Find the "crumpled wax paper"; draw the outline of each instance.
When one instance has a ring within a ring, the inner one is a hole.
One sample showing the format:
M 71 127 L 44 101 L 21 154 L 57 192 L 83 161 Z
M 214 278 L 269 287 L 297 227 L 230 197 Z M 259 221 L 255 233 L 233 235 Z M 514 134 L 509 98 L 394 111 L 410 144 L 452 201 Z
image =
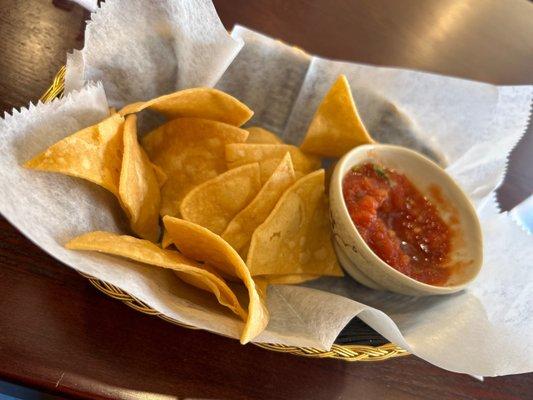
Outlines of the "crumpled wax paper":
M 103 2 L 98 10 L 91 15 L 86 27 L 84 48 L 67 56 L 67 71 L 65 81 L 65 92 L 79 89 L 88 81 L 103 81 L 110 106 L 118 107 L 134 102 L 153 98 L 183 88 L 201 86 L 213 86 L 242 47 L 242 41 L 231 37 L 224 28 L 211 1 L 207 0 L 184 1 L 162 0 L 155 1 L 135 0 L 113 0 Z
M 88 10 L 92 12 L 96 11 L 98 8 L 98 0 L 72 0 Z
M 125 233 L 126 226 L 116 200 L 109 192 L 89 183 L 62 175 L 25 170 L 19 165 L 61 138 L 107 116 L 108 99 L 114 106 L 163 94 L 174 89 L 213 83 L 231 62 L 241 39 L 246 43 L 216 86 L 239 97 L 256 112 L 253 122 L 278 132 L 287 140 L 297 144 L 321 98 L 339 73 L 346 73 L 365 124 L 379 141 L 400 143 L 423 152 L 448 169 L 474 201 L 480 216 L 484 237 L 485 262 L 480 276 L 470 288 L 452 296 L 416 298 L 365 289 L 349 278 L 324 278 L 299 286 L 271 286 L 267 296 L 272 320 L 256 341 L 328 349 L 346 323 L 356 315 L 387 338 L 433 364 L 453 371 L 490 376 L 533 371 L 533 273 L 531 267 L 533 240 L 505 213 L 500 213 L 493 193 L 504 177 L 508 154 L 527 128 L 533 90 L 529 86 L 503 87 L 418 72 L 331 61 L 318 58 L 241 27 L 236 27 L 229 39 L 209 3 L 193 9 L 188 1 L 163 1 L 161 7 L 133 1 L 108 0 L 104 9 L 97 11 L 88 27 L 85 49 L 69 57 L 68 76 L 79 84 L 70 86 L 66 98 L 16 111 L 0 120 L 0 211 L 14 225 L 40 247 L 74 269 L 116 285 L 162 313 L 183 323 L 236 338 L 243 324 L 202 293 L 181 283 L 171 272 L 96 253 L 67 251 L 62 245 L 77 234 L 98 229 Z M 147 69 L 170 60 L 171 56 L 159 60 L 158 42 L 172 50 L 176 68 L 163 68 L 165 78 Z M 108 33 L 124 40 L 124 46 L 111 47 L 102 39 Z M 152 13 L 182 26 L 150 24 Z M 210 61 L 189 69 L 188 59 L 191 54 Z M 133 37 L 113 32 L 127 28 L 127 23 L 138 25 Z M 190 51 L 187 57 L 176 50 L 183 39 Z M 195 18 L 179 19 L 183 9 L 197 14 Z M 124 60 L 144 59 L 129 70 Z M 103 84 L 86 84 L 86 80 L 103 80 Z M 195 22 L 210 29 L 195 30 Z

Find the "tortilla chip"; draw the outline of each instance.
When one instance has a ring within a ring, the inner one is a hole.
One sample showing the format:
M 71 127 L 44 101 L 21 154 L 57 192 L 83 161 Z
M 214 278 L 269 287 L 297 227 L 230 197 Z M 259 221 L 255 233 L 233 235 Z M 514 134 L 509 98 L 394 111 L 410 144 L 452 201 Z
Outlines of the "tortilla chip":
M 156 175 L 157 180 L 160 188 L 161 187 L 162 187 L 168 178 L 165 172 L 160 167 L 155 164 L 151 163 L 152 166 Z
M 156 174 L 148 157 L 137 141 L 137 132 L 136 123 L 138 118 L 134 115 L 128 115 L 124 124 L 123 135 L 123 155 L 119 186 L 119 194 L 120 202 L 130 221 L 132 231 L 142 238 L 156 242 L 160 235 L 159 223 L 160 189 Z
M 256 228 L 264 222 L 269 215 L 284 192 L 289 187 L 295 182 L 295 175 L 290 155 L 290 152 L 286 154 L 272 174 L 263 186 L 255 198 L 241 211 L 231 220 L 221 236 L 226 241 L 245 259 L 252 235 Z
M 282 144 L 256 144 L 238 143 L 236 144 L 230 144 L 226 146 L 226 161 L 229 169 L 235 168 L 245 164 L 259 162 L 261 170 L 261 179 L 264 184 L 272 174 L 286 153 L 290 153 L 296 175 L 302 176 L 321 167 L 320 158 L 303 153 L 298 147 L 292 145 Z
M 163 233 L 161 242 L 161 246 L 164 250 L 165 249 L 172 245 L 172 240 L 168 234 L 168 233 L 163 227 Z
M 254 199 L 261 188 L 259 163 L 252 163 L 226 172 L 201 184 L 190 191 L 183 199 L 180 206 L 180 212 L 183 219 L 193 222 L 206 228 L 217 234 L 221 234 L 228 225 L 230 221 Z
M 166 216 L 163 220 L 165 227 L 177 248 L 186 256 L 196 260 L 205 262 L 229 275 L 236 276 L 243 282 L 247 289 L 249 298 L 248 311 L 248 317 L 241 338 L 241 343 L 247 343 L 263 331 L 267 324 L 269 317 L 264 298 L 259 293 L 245 263 L 234 249 L 220 237 L 207 229 L 188 221 Z
M 266 299 L 267 297 L 267 291 L 268 287 L 270 284 L 268 280 L 262 277 L 256 277 L 258 278 L 253 278 L 254 284 L 255 282 L 255 287 L 258 294 L 261 299 Z
M 287 274 L 285 275 L 271 275 L 254 277 L 254 281 L 257 278 L 264 278 L 269 285 L 280 284 L 298 284 L 306 282 L 320 277 L 320 275 L 306 274 Z
M 257 144 L 282 144 L 284 143 L 282 139 L 274 133 L 260 127 L 251 127 L 247 129 L 249 135 L 246 143 Z
M 222 122 L 236 126 L 240 126 L 250 119 L 254 113 L 246 105 L 230 95 L 216 89 L 201 87 L 182 90 L 147 101 L 134 103 L 126 106 L 118 112 L 122 115 L 136 113 L 148 108 L 158 112 L 162 114 L 169 119 L 181 118 L 185 117 L 190 118 L 199 118 L 212 120 Z
M 188 282 L 201 289 L 212 292 L 216 297 L 219 303 L 227 307 L 242 318 L 246 319 L 247 314 L 241 306 L 233 292 L 214 270 L 208 266 L 202 265 L 185 257 L 176 251 L 164 250 L 149 241 L 128 236 L 123 236 L 109 232 L 95 231 L 77 237 L 68 242 L 65 247 L 74 250 L 87 250 L 120 256 L 142 263 L 164 268 L 171 269 Z
M 320 104 L 311 122 L 303 142 L 300 147 L 303 151 L 325 157 L 340 157 L 353 148 L 359 145 L 370 143 L 375 143 L 369 134 L 360 118 L 352 96 L 348 81 L 344 75 L 340 75 Z
M 119 185 L 123 148 L 123 140 L 122 135 L 124 122 L 124 118 L 118 114 L 114 114 L 97 124 L 79 131 L 63 139 L 24 164 L 26 168 L 52 172 L 56 172 L 88 180 L 101 186 L 119 197 Z
M 338 264 L 331 240 L 331 226 L 329 218 L 329 212 L 326 195 L 324 191 L 324 170 L 319 170 L 307 175 L 299 180 L 284 193 L 267 219 L 253 233 L 247 259 L 247 264 L 252 276 L 265 275 L 306 274 L 319 275 L 343 276 L 343 274 Z
M 208 264 L 202 263 L 200 266 L 200 268 L 214 275 L 219 279 L 222 279 L 226 287 L 230 290 L 232 294 L 237 299 L 236 303 L 234 297 L 230 297 L 234 303 L 230 304 L 237 304 L 239 307 L 232 311 L 241 317 L 245 321 L 247 317 L 247 312 L 240 306 L 241 302 L 235 291 L 233 287 L 230 286 L 230 283 L 225 281 L 223 276 L 213 267 Z M 202 275 L 198 275 L 185 272 L 181 271 L 174 271 L 175 274 L 183 281 L 191 285 L 206 291 L 211 291 L 210 287 L 210 283 L 206 281 L 205 277 Z M 241 303 L 245 304 L 245 300 Z
M 161 216 L 168 215 L 178 216 L 181 201 L 190 190 L 200 184 L 219 175 L 227 170 L 225 162 L 225 145 L 231 143 L 242 143 L 247 139 L 248 132 L 230 125 L 210 120 L 189 118 L 180 118 L 169 122 L 161 126 L 144 137 L 142 143 L 152 162 L 160 167 L 167 176 L 167 180 L 161 189 Z

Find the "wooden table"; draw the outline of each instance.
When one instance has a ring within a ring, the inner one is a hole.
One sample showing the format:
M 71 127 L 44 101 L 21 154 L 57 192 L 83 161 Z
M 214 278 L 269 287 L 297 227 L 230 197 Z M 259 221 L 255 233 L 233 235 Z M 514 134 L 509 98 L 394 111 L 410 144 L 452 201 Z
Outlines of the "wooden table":
M 0 378 L 68 396 L 95 398 L 326 399 L 479 399 L 524 399 L 533 397 L 533 374 L 486 379 L 484 384 L 468 376 L 446 372 L 412 356 L 379 363 L 351 363 L 329 360 L 308 359 L 272 352 L 207 333 L 180 328 L 153 317 L 143 315 L 100 293 L 78 274 L 57 262 L 26 239 L 2 218 L 0 222 Z M 533 6 L 521 0 L 441 0 L 427 1 L 367 0 L 293 0 L 217 0 L 215 4 L 225 25 L 230 29 L 237 22 L 324 56 L 377 64 L 407 67 L 501 84 L 533 84 Z M 0 107 L 5 111 L 37 99 L 47 87 L 58 68 L 65 62 L 65 51 L 83 46 L 83 27 L 89 13 L 66 1 L 24 0 L 0 0 Z M 509 210 L 532 192 L 533 172 L 531 165 L 533 138 L 530 130 L 512 154 L 508 175 L 499 195 L 503 207 Z

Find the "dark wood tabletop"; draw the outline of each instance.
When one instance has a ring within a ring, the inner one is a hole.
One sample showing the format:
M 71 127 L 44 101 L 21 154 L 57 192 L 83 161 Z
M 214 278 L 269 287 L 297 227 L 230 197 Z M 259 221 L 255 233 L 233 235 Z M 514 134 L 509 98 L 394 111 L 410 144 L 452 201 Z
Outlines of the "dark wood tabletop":
M 0 378 L 68 397 L 143 399 L 161 398 L 220 399 L 533 399 L 533 374 L 491 378 L 481 382 L 469 376 L 444 371 L 413 356 L 376 363 L 349 363 L 332 360 L 308 359 L 269 351 L 204 332 L 185 329 L 135 311 L 99 292 L 77 273 L 56 261 L 30 242 L 4 219 L 0 217 Z M 239 23 L 323 56 L 381 65 L 406 67 L 500 84 L 533 84 L 533 5 L 523 0 L 362 0 L 216 0 L 215 4 L 227 29 Z M 69 1 L 29 0 L 0 0 L 0 106 L 3 111 L 22 106 L 40 97 L 65 59 L 67 50 L 83 47 L 84 22 L 90 14 Z M 509 209 L 525 199 L 533 190 L 533 137 L 531 128 L 513 152 L 506 180 L 499 192 L 499 198 L 504 208 Z

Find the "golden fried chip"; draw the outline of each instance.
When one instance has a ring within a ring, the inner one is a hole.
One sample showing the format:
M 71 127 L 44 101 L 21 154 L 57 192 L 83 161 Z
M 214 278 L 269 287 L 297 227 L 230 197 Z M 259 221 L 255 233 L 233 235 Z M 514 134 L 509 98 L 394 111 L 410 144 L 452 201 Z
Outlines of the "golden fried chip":
M 217 234 L 221 234 L 235 215 L 245 208 L 256 196 L 261 188 L 259 163 L 252 163 L 233 169 L 222 174 L 197 186 L 188 193 L 183 199 L 180 206 L 180 212 L 183 219 L 193 222 L 206 228 Z
M 230 144 L 226 146 L 226 160 L 228 168 L 232 169 L 248 163 L 259 162 L 261 170 L 261 179 L 264 184 L 271 175 L 287 152 L 291 153 L 290 154 L 297 177 L 304 175 L 321 167 L 320 159 L 314 156 L 303 153 L 298 147 L 285 144 L 256 144 L 238 143 L 236 144 Z
M 61 140 L 24 164 L 26 168 L 60 173 L 88 180 L 101 186 L 118 196 L 121 165 L 122 164 L 123 142 L 122 134 L 123 130 L 124 118 L 118 114 L 114 114 L 97 124 L 79 131 Z
M 142 238 L 155 242 L 159 237 L 160 230 L 159 225 L 160 193 L 159 182 L 155 171 L 145 152 L 138 143 L 136 123 L 137 119 L 136 115 L 128 115 L 124 124 L 123 137 L 123 155 L 119 187 L 119 194 L 120 202 L 130 221 L 132 231 Z
M 268 284 L 273 284 L 271 285 L 278 284 L 298 284 L 306 282 L 320 277 L 320 275 L 306 274 L 288 274 L 284 275 L 274 275 L 258 276 L 257 278 L 264 278 Z
M 166 181 L 167 180 L 167 176 L 165 172 L 160 167 L 155 164 L 151 163 L 152 166 L 156 175 L 157 180 L 160 188 L 161 187 L 162 187 Z
M 248 317 L 241 338 L 241 343 L 247 343 L 263 331 L 267 324 L 269 317 L 264 298 L 260 295 L 245 263 L 234 249 L 220 237 L 207 229 L 188 221 L 167 216 L 163 220 L 165 227 L 177 248 L 186 256 L 196 260 L 205 262 L 229 275 L 237 277 L 243 282 L 247 289 L 249 298 L 248 311 Z
M 161 246 L 164 250 L 165 249 L 172 245 L 172 241 L 167 231 L 163 228 L 163 233 L 161 241 Z
M 328 157 L 340 157 L 350 150 L 354 147 L 363 144 L 374 143 L 361 120 L 356 108 L 347 79 L 344 75 L 340 75 L 320 104 L 311 122 L 303 142 L 300 147 L 304 151 L 321 156 Z
M 304 274 L 342 276 L 342 272 L 338 264 L 331 240 L 331 228 L 327 200 L 324 190 L 324 169 L 309 174 L 299 180 L 284 193 L 267 219 L 253 233 L 247 259 L 247 264 L 252 275 L 271 275 Z
M 260 127 L 251 127 L 247 129 L 249 135 L 246 143 L 259 144 L 283 144 L 283 140 L 278 136 L 274 133 Z
M 168 122 L 145 136 L 142 143 L 152 162 L 160 167 L 167 176 L 167 180 L 161 189 L 161 215 L 179 215 L 180 204 L 185 195 L 194 187 L 221 174 L 227 170 L 224 153 L 226 144 L 244 142 L 248 135 L 248 131 L 223 123 L 209 120 L 192 118 L 180 118 Z
M 286 154 L 272 174 L 263 186 L 255 198 L 241 211 L 233 218 L 226 228 L 221 236 L 225 240 L 244 258 L 246 257 L 251 237 L 256 228 L 265 221 L 286 189 L 295 182 L 295 176 L 290 155 L 290 152 Z M 233 171 L 244 167 L 240 167 L 229 171 Z
M 267 291 L 268 287 L 270 284 L 268 280 L 262 277 L 256 277 L 258 278 L 253 278 L 254 284 L 255 282 L 255 287 L 258 294 L 261 299 L 266 299 L 267 295 Z
M 190 118 L 199 118 L 212 120 L 222 122 L 236 126 L 240 126 L 250 119 L 253 113 L 246 105 L 230 95 L 216 89 L 201 87 L 182 90 L 166 95 L 144 102 L 139 102 L 128 105 L 118 112 L 122 115 L 137 113 L 144 109 L 148 108 L 158 112 L 170 119 L 181 118 L 185 117 Z
M 221 279 L 224 283 L 224 292 L 229 288 L 231 292 L 231 301 L 239 307 L 232 311 L 238 315 L 245 321 L 247 317 L 247 312 L 240 306 L 241 302 L 239 298 L 231 286 L 229 282 L 226 282 L 220 272 L 208 264 L 204 263 L 200 264 L 200 268 L 214 275 L 219 279 Z M 174 273 L 183 281 L 191 285 L 206 291 L 212 291 L 210 288 L 211 283 L 206 281 L 205 275 L 200 274 L 192 274 L 188 272 L 180 271 L 175 270 Z M 237 300 L 235 303 L 235 297 Z
M 214 270 L 212 267 L 202 265 L 185 257 L 176 251 L 164 250 L 149 241 L 135 238 L 134 237 L 99 231 L 95 231 L 77 237 L 68 242 L 65 247 L 74 250 L 86 250 L 115 255 L 133 260 L 142 263 L 173 270 L 176 274 L 187 282 L 201 289 L 212 292 L 220 303 L 227 307 L 242 318 L 246 320 L 247 314 L 241 306 L 233 292 Z
M 261 297 L 266 298 L 268 286 L 273 285 L 294 285 L 302 283 L 319 278 L 319 275 L 303 274 L 288 274 L 286 275 L 274 275 L 258 276 L 254 276 L 253 279 L 256 284 L 257 291 L 258 291 Z M 240 299 L 242 297 L 236 296 Z

